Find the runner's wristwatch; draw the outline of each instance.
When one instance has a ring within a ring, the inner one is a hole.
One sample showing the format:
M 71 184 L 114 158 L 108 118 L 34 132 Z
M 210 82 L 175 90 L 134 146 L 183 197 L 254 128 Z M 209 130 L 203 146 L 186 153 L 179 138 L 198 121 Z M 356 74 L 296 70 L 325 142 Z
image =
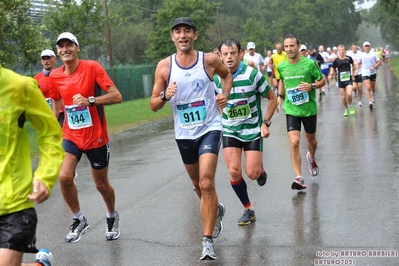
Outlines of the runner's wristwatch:
M 263 122 L 268 128 L 269 126 L 270 128 L 271 122 L 270 120 L 265 120 L 267 119 L 263 120 Z
M 90 96 L 89 98 L 88 96 L 88 100 L 90 104 L 90 106 L 94 106 L 94 105 L 96 101 L 94 96 Z
M 162 101 L 169 101 L 170 99 L 169 100 L 167 99 L 165 94 L 167 94 L 165 92 L 167 91 L 165 90 L 160 93 L 160 97 Z

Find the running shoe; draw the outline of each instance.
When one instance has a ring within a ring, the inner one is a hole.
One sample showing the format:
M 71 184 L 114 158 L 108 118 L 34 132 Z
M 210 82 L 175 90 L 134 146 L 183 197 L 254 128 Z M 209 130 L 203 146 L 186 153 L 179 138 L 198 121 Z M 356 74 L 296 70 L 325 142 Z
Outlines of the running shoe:
M 353 93 L 353 98 L 357 98 L 357 90 L 354 90 Z
M 217 258 L 214 251 L 212 239 L 206 238 L 208 237 L 203 237 L 202 246 L 202 254 L 200 258 L 200 260 L 216 260 Z
M 251 224 L 252 222 L 256 220 L 256 218 L 254 210 L 248 209 L 247 208 L 244 212 L 243 216 L 238 220 L 238 224 L 239 226 L 243 226 Z
M 78 242 L 81 238 L 82 234 L 86 233 L 90 228 L 90 226 L 86 218 L 84 216 L 84 221 L 81 222 L 79 219 L 75 218 L 73 219 L 74 221 L 72 225 L 70 227 L 70 231 L 68 235 L 66 236 L 65 241 L 70 243 L 71 242 L 76 243 L 74 242 Z
M 322 95 L 326 95 L 324 87 L 321 91 Z
M 353 107 L 351 105 L 349 108 L 349 114 L 353 115 L 354 113 L 355 115 L 355 111 Z
M 358 101 L 358 106 L 361 107 L 363 106 L 361 101 Z
M 54 265 L 54 260 L 53 255 L 49 250 L 45 248 L 41 248 L 37 254 L 36 255 L 35 262 L 39 263 L 44 266 L 50 266 Z
M 218 210 L 217 217 L 216 219 L 212 237 L 215 238 L 219 237 L 223 231 L 224 228 L 222 220 L 226 210 L 225 206 L 221 203 L 219 203 L 218 206 Z
M 375 97 L 374 92 L 371 92 L 371 100 L 373 104 L 375 101 Z
M 311 159 L 310 156 L 310 152 L 308 151 L 306 155 L 306 158 L 309 163 L 309 169 L 308 167 L 309 173 L 313 176 L 317 176 L 319 172 L 319 169 L 315 158 Z
M 260 177 L 258 177 L 257 182 L 259 186 L 264 186 L 266 184 L 267 180 L 267 174 L 263 167 L 263 163 L 262 165 L 262 169 L 263 171 Z
M 306 184 L 305 186 L 304 180 L 302 176 L 298 176 L 298 178 L 297 176 L 293 182 L 292 181 L 291 189 L 295 190 L 299 190 L 306 189 Z
M 373 108 L 373 103 L 371 101 L 369 104 L 369 109 L 372 110 Z
M 319 102 L 322 102 L 322 98 L 323 94 L 321 92 L 319 95 Z
M 347 117 L 349 113 L 348 109 L 345 109 L 343 116 L 346 117 Z
M 107 240 L 113 240 L 118 239 L 120 235 L 119 220 L 119 215 L 116 211 L 116 217 L 114 218 L 107 218 L 106 221 L 107 225 L 106 227 L 106 231 L 105 235 Z

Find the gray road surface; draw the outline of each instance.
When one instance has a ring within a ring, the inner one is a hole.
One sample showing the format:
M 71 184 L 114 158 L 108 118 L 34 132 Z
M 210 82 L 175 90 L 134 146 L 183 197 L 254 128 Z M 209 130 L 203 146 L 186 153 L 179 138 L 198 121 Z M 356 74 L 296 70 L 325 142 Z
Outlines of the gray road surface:
M 59 185 L 54 188 L 51 199 L 37 207 L 39 217 L 38 234 L 38 247 L 48 247 L 54 253 L 57 265 L 216 265 L 313 265 L 353 263 L 357 265 L 399 265 L 398 253 L 399 249 L 399 179 L 398 175 L 399 141 L 398 82 L 388 68 L 379 71 L 375 109 L 370 111 L 363 96 L 363 109 L 355 106 L 356 114 L 345 119 L 338 89 L 333 85 L 319 106 L 317 138 L 318 142 L 317 158 L 321 174 L 316 178 L 310 178 L 305 159 L 306 150 L 305 139 L 301 138 L 302 169 L 308 188 L 302 193 L 289 189 L 294 176 L 289 155 L 289 143 L 285 127 L 285 116 L 283 111 L 272 118 L 271 137 L 265 141 L 264 163 L 269 176 L 267 184 L 262 188 L 246 177 L 250 198 L 255 208 L 257 220 L 254 224 L 239 228 L 237 221 L 244 211 L 229 182 L 229 175 L 220 151 L 216 182 L 219 201 L 224 203 L 227 209 L 224 219 L 225 230 L 221 236 L 213 242 L 218 261 L 200 262 L 202 228 L 199 213 L 199 203 L 182 163 L 175 143 L 171 119 L 165 119 L 113 136 L 111 142 L 110 180 L 115 189 L 117 198 L 117 209 L 121 218 L 121 235 L 118 241 L 105 241 L 105 206 L 93 183 L 88 162 L 85 156 L 79 165 L 77 182 L 82 211 L 89 221 L 91 228 L 77 244 L 64 243 L 64 239 L 72 222 L 72 216 L 61 195 Z M 393 251 L 393 257 L 373 255 L 385 255 L 374 251 Z M 25 261 L 31 260 L 34 255 L 25 255 Z

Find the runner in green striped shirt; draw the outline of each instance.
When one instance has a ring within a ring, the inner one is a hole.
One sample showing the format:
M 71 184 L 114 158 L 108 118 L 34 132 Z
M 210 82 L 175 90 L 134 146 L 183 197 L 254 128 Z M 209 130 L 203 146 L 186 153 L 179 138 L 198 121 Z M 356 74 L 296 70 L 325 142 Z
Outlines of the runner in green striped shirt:
M 233 78 L 233 85 L 227 106 L 223 110 L 222 116 L 223 130 L 223 152 L 224 158 L 230 173 L 230 182 L 233 189 L 243 205 L 245 210 L 243 215 L 238 221 L 238 225 L 247 225 L 256 220 L 254 209 L 249 199 L 246 183 L 242 175 L 241 163 L 242 151 L 244 150 L 246 161 L 245 171 L 249 178 L 257 181 L 260 186 L 265 185 L 267 178 L 267 174 L 263 167 L 262 159 L 263 147 L 263 138 L 267 138 L 270 134 L 269 128 L 272 122 L 270 122 L 276 108 L 277 100 L 275 93 L 270 88 L 264 76 L 257 70 L 241 62 L 243 55 L 239 41 L 234 39 L 225 39 L 219 46 L 220 54 L 222 61 L 231 71 Z M 261 97 L 265 97 L 269 100 L 267 110 L 265 117 L 262 116 L 261 103 Z M 214 78 L 217 93 L 222 93 L 222 88 L 219 76 L 215 76 Z

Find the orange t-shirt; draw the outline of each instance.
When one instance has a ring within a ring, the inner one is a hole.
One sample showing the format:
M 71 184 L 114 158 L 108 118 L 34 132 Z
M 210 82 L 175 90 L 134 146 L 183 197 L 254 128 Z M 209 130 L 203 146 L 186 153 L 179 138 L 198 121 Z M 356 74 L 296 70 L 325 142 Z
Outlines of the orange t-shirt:
M 52 84 L 50 79 L 49 76 L 44 75 L 44 74 L 42 71 L 34 76 L 34 79 L 36 79 L 43 94 L 46 99 L 49 98 L 56 100 L 57 100 L 61 99 L 61 95 L 55 90 L 51 88 Z M 61 106 L 60 112 L 63 112 L 64 108 L 65 107 Z
M 72 142 L 81 150 L 85 151 L 103 146 L 109 142 L 104 106 L 100 105 L 85 107 L 73 106 L 73 95 L 80 94 L 84 97 L 97 96 L 101 96 L 101 90 L 107 92 L 109 87 L 114 85 L 103 67 L 97 61 L 87 60 L 79 60 L 79 65 L 75 72 L 69 75 L 64 73 L 64 65 L 52 71 L 50 75 L 54 88 L 61 94 L 65 108 L 65 121 L 63 125 L 63 138 Z

